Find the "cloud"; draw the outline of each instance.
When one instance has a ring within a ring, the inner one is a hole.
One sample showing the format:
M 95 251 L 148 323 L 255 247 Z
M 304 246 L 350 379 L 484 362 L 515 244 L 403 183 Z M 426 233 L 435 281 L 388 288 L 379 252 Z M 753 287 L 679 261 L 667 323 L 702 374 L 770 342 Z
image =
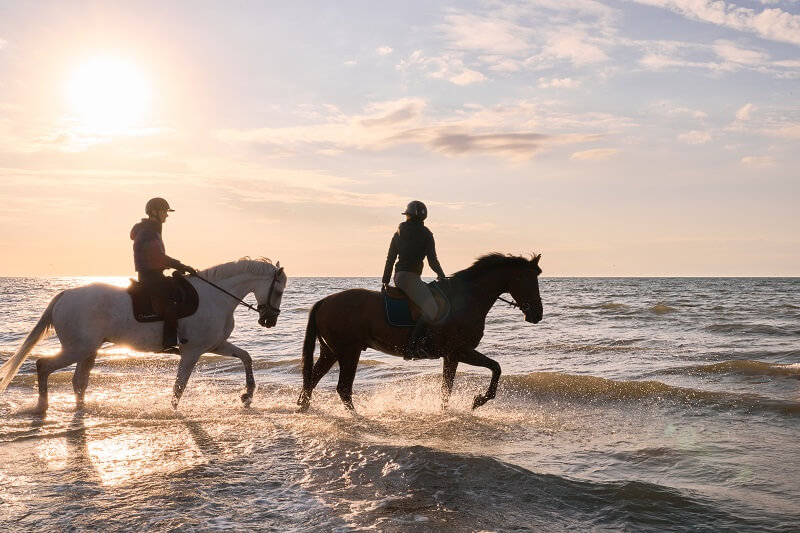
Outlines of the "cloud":
M 428 76 L 432 78 L 446 80 L 458 85 L 462 86 L 485 81 L 487 78 L 481 73 L 466 67 L 461 59 L 451 54 L 445 54 L 438 56 L 431 57 L 425 56 L 421 50 L 415 50 L 408 58 L 401 61 L 398 65 L 398 69 L 405 70 L 415 66 L 426 72 Z
M 453 47 L 463 50 L 467 50 L 504 55 L 526 53 L 530 48 L 529 40 L 536 34 L 534 28 L 518 24 L 510 20 L 490 15 L 486 16 L 470 13 L 452 14 L 445 17 L 446 22 L 437 27 L 444 35 L 446 39 Z
M 468 85 L 473 83 L 485 81 L 487 79 L 484 75 L 479 72 L 468 69 L 464 69 L 460 74 L 449 77 L 450 81 L 457 85 Z
M 741 158 L 740 162 L 745 165 L 757 167 L 766 167 L 774 165 L 774 161 L 772 157 L 768 156 L 746 156 Z
M 702 120 L 708 118 L 708 114 L 701 110 L 693 109 L 683 106 L 674 107 L 670 101 L 665 100 L 658 102 L 652 107 L 657 110 L 660 108 L 669 116 L 682 115 L 689 115 L 697 119 Z
M 617 149 L 592 149 L 583 151 L 575 152 L 571 155 L 571 159 L 584 160 L 606 160 L 618 154 L 621 151 Z
M 581 82 L 568 77 L 566 78 L 558 78 L 548 79 L 540 76 L 539 81 L 539 87 L 544 89 L 553 88 L 576 88 L 580 86 Z
M 740 108 L 736 113 L 736 119 L 740 121 L 746 121 L 751 119 L 751 113 L 757 108 L 753 104 L 749 103 Z
M 717 55 L 725 61 L 745 65 L 758 65 L 762 64 L 769 59 L 769 55 L 763 52 L 759 51 L 742 48 L 728 41 L 718 40 L 713 44 L 713 49 Z
M 589 42 L 586 34 L 577 31 L 567 32 L 561 31 L 551 36 L 544 48 L 545 54 L 556 58 L 567 59 L 577 66 L 607 61 L 608 57 L 602 49 L 596 45 Z
M 276 146 L 291 150 L 335 154 L 348 149 L 377 151 L 404 144 L 421 146 L 430 151 L 450 156 L 477 155 L 490 155 L 510 159 L 525 159 L 556 146 L 597 141 L 609 133 L 629 125 L 626 120 L 599 113 L 576 115 L 558 112 L 551 106 L 538 106 L 535 102 L 523 101 L 508 105 L 491 106 L 467 105 L 448 116 L 436 118 L 424 112 L 427 108 L 424 101 L 417 99 L 403 99 L 370 104 L 360 113 L 350 116 L 343 115 L 337 110 L 321 121 L 306 126 L 217 131 L 217 137 L 225 142 Z
M 379 55 L 383 55 L 382 56 L 391 54 L 394 51 L 392 47 L 386 46 L 382 46 L 378 48 L 377 47 L 376 51 Z
M 537 133 L 510 133 L 488 134 L 469 134 L 443 131 L 429 140 L 429 145 L 436 151 L 450 155 L 460 155 L 470 153 L 504 155 L 512 158 L 521 157 L 530 157 L 540 150 L 543 144 L 550 140 L 549 136 Z
M 710 133 L 705 131 L 700 131 L 694 130 L 689 132 L 678 135 L 678 139 L 683 142 L 689 144 L 695 145 L 700 144 L 704 144 L 711 141 L 712 137 Z
M 737 30 L 756 34 L 766 39 L 795 44 L 800 44 L 800 15 L 796 15 L 777 8 L 767 8 L 759 12 L 751 8 L 739 7 L 722 0 L 633 0 L 637 3 L 659 7 L 678 13 L 689 19 L 705 22 Z

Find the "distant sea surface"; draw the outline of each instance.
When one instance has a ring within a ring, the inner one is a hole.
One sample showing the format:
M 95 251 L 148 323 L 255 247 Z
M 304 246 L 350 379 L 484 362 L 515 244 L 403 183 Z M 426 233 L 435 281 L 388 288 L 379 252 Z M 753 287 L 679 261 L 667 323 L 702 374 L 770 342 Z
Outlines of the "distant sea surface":
M 90 380 L 85 410 L 75 411 L 70 367 L 51 376 L 50 412 L 42 419 L 24 413 L 36 401 L 35 359 L 58 351 L 55 336 L 38 345 L 0 401 L 0 531 L 124 530 L 425 531 L 699 530 L 796 531 L 800 524 L 800 279 L 670 278 L 541 278 L 544 319 L 537 326 L 524 322 L 520 313 L 499 301 L 492 309 L 480 349 L 504 368 L 497 398 L 473 412 L 470 399 L 488 386 L 489 371 L 460 365 L 449 410 L 440 410 L 441 361 L 407 361 L 368 350 L 363 353 L 354 385 L 355 414 L 345 411 L 336 393 L 337 366 L 320 382 L 309 413 L 297 413 L 301 345 L 310 305 L 330 293 L 353 287 L 379 288 L 378 278 L 290 278 L 277 327 L 265 330 L 241 307 L 231 341 L 252 354 L 259 388 L 251 408 L 244 408 L 237 397 L 245 382 L 239 360 L 204 355 L 176 412 L 169 405 L 178 357 L 134 352 L 113 345 L 103 346 Z M 0 363 L 17 349 L 56 292 L 92 281 L 84 278 L 0 278 Z

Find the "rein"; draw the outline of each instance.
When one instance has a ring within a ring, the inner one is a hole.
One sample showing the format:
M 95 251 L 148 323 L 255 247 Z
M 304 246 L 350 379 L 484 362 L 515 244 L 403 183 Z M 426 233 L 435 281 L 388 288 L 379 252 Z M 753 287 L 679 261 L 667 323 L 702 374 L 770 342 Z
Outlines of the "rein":
M 264 308 L 269 308 L 276 316 L 280 314 L 280 309 L 275 309 L 270 303 L 273 289 L 277 280 L 277 275 L 274 275 L 268 294 L 267 303 L 259 305 L 256 307 L 252 306 L 223 288 L 196 274 L 193 276 L 201 280 L 234 299 L 241 305 L 253 311 L 260 313 Z
M 498 299 L 510 305 L 511 306 L 516 308 L 520 308 L 523 312 L 527 312 L 530 308 L 530 304 L 528 303 L 527 302 L 521 305 L 512 300 L 508 300 L 502 297 L 503 296 L 498 296 Z

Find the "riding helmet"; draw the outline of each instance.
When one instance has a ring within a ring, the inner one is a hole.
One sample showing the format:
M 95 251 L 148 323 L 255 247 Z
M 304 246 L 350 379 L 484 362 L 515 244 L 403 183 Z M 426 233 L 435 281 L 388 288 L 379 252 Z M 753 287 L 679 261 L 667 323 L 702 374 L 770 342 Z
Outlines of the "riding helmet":
M 425 220 L 427 216 L 427 209 L 424 203 L 420 201 L 415 200 L 408 204 L 405 210 L 402 214 L 417 218 L 421 220 Z
M 172 212 L 175 210 L 171 209 L 168 203 L 165 199 L 158 197 L 150 199 L 147 203 L 146 202 L 145 211 L 148 216 L 154 211 L 163 209 Z

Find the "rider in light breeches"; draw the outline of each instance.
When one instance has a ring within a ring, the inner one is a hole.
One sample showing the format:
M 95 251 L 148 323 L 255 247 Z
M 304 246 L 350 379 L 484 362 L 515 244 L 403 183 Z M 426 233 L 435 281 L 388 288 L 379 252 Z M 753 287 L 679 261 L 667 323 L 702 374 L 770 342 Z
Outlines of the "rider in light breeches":
M 423 224 L 428 212 L 426 207 L 421 201 L 411 201 L 402 214 L 406 215 L 406 221 L 401 223 L 392 238 L 387 256 L 382 282 L 384 286 L 388 284 L 394 266 L 395 273 L 394 280 L 396 285 L 422 310 L 423 316 L 418 320 L 410 337 L 405 356 L 407 359 L 419 354 L 425 356 L 416 345 L 418 340 L 436 317 L 438 310 L 436 302 L 428 287 L 420 278 L 424 267 L 423 259 L 427 258 L 428 264 L 440 280 L 446 277 L 437 257 L 433 233 Z M 398 263 L 394 264 L 396 258 Z

